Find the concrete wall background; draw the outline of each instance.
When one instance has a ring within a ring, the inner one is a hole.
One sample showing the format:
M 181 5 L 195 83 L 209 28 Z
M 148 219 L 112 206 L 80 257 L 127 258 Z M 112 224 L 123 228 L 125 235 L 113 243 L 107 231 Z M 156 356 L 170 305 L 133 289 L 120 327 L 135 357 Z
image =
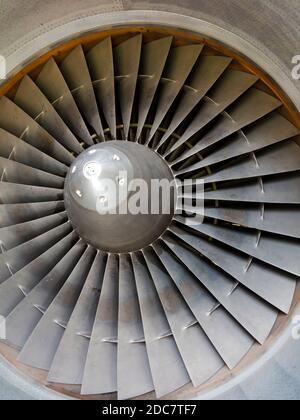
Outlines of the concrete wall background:
M 52 27 L 84 16 L 101 12 L 128 10 L 162 10 L 176 12 L 203 19 L 255 41 L 259 45 L 267 48 L 276 56 L 281 64 L 290 69 L 292 56 L 300 54 L 299 35 L 298 31 L 300 19 L 300 0 L 172 0 L 55 0 L 0 0 L 0 54 L 5 53 L 16 43 L 22 42 L 48 27 Z
M 300 81 L 292 80 L 291 73 L 293 67 L 292 58 L 300 53 L 300 37 L 298 31 L 300 19 L 300 0 L 163 0 L 26 0 L 0 0 L 0 53 L 6 57 L 15 54 L 31 41 L 51 30 L 61 28 L 68 23 L 73 23 L 77 20 L 82 23 L 88 17 L 109 12 L 114 12 L 138 10 L 146 10 L 166 11 L 190 16 L 218 26 L 238 36 L 261 52 L 263 58 L 269 58 L 285 77 L 297 94 L 290 96 L 300 110 Z M 281 87 L 287 91 L 291 91 L 284 82 Z

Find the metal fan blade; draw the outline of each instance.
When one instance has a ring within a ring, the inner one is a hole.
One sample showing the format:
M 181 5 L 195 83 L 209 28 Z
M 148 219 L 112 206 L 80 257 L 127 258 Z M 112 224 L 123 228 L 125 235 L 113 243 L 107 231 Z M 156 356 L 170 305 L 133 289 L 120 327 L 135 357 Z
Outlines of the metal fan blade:
M 65 176 L 67 172 L 67 166 L 45 154 L 29 144 L 6 131 L 0 128 L 0 154 L 3 158 L 14 160 L 20 163 L 54 174 L 54 175 Z
M 164 268 L 165 266 L 169 272 L 169 266 L 165 264 L 166 260 L 163 255 L 164 251 L 159 245 L 154 245 L 154 249 L 163 264 L 161 264 L 156 256 L 149 249 L 144 252 L 148 267 L 150 271 L 172 331 L 177 345 L 194 386 L 199 386 L 213 376 L 224 364 L 198 323 L 195 317 L 187 305 L 173 280 L 174 272 L 171 277 Z
M 182 387 L 191 381 L 190 379 L 179 352 L 163 308 L 152 279 L 146 265 L 144 257 L 138 253 L 133 253 L 132 259 L 137 289 L 142 318 L 148 356 L 154 385 L 157 398 L 162 397 Z M 168 380 L 172 377 L 172 381 Z
M 99 300 L 106 263 L 107 258 L 105 254 L 99 252 L 96 257 L 87 278 L 81 293 L 55 355 L 48 377 L 48 382 L 53 382 L 67 384 L 74 384 L 81 385 L 82 383 L 84 370 L 94 321 Z
M 235 135 L 223 145 L 207 157 L 200 162 L 178 171 L 178 174 L 181 174 L 204 168 L 220 162 L 251 153 L 293 137 L 299 134 L 299 130 L 287 120 L 279 114 L 274 113 L 256 124 Z
M 68 85 L 80 111 L 90 126 L 95 130 L 96 134 L 103 139 L 104 135 L 96 99 L 89 71 L 82 46 L 79 45 L 68 55 L 60 65 L 60 69 Z
M 5 227 L 0 228 L 0 239 L 1 247 L 7 251 L 44 233 L 56 227 L 61 224 L 65 223 L 68 219 L 67 215 L 65 211 L 63 212 L 22 223 L 11 226 Z
M 56 139 L 63 144 L 64 147 L 76 153 L 80 153 L 83 149 L 81 145 L 65 123 L 58 114 L 46 97 L 32 80 L 29 76 L 25 76 L 21 82 L 14 98 L 14 102 L 29 115 L 43 127 Z
M 241 129 L 253 123 L 276 109 L 282 105 L 282 103 L 272 96 L 265 93 L 265 92 L 253 88 L 250 89 L 228 109 L 223 113 L 209 132 L 199 140 L 197 144 L 187 151 L 174 161 L 172 163 L 177 163 L 194 155 L 212 146 Z
M 3 282 L 43 253 L 55 243 L 71 231 L 71 227 L 69 222 L 68 222 L 47 232 L 4 253 L 0 254 L 0 283 L 4 283 Z
M 57 201 L 63 199 L 63 190 L 43 187 L 31 186 L 24 185 L 6 182 L 2 182 L 0 190 L 0 204 L 12 204 L 29 203 L 33 203 L 51 201 Z
M 26 266 L 0 285 L 0 314 L 6 318 L 13 310 L 30 292 L 54 267 L 70 250 L 78 240 L 77 234 L 73 231 L 61 239 L 41 255 L 35 259 Z
M 203 45 L 189 45 L 172 48 L 169 55 L 162 77 L 162 85 L 159 94 L 159 99 L 155 117 L 147 142 L 149 144 L 155 133 L 160 126 L 171 106 L 178 95 L 196 63 L 203 48 Z
M 24 203 L 20 204 L 0 204 L 0 229 L 6 227 L 27 222 L 61 212 L 64 210 L 64 201 L 53 201 L 51 202 Z
M 83 379 L 83 382 L 81 391 L 82 395 L 89 395 L 113 392 L 117 391 L 117 353 L 118 331 L 118 305 L 119 261 L 118 255 L 110 254 L 108 257 L 100 298 L 97 310 L 88 352 Z M 100 373 L 95 375 L 95 371 Z
M 214 264 L 229 274 L 239 282 L 269 303 L 283 312 L 287 313 L 291 306 L 295 290 L 296 282 L 295 277 L 274 268 L 231 248 L 219 244 L 214 241 L 208 241 L 198 236 L 192 234 L 174 225 L 169 229 L 174 235 L 204 256 Z M 176 245 L 170 236 L 164 238 L 165 243 L 171 247 Z
M 232 204 L 227 206 L 210 207 L 206 206 L 204 210 L 204 215 L 209 218 L 221 220 L 235 224 L 263 231 L 300 239 L 299 212 L 299 208 L 295 207 L 267 205 L 245 205 L 242 207 Z
M 72 154 L 61 144 L 56 140 L 33 119 L 20 108 L 10 100 L 4 96 L 0 98 L 0 127 L 20 138 L 43 152 L 59 161 L 69 165 L 73 162 L 74 158 Z
M 118 333 L 118 350 L 117 367 L 118 389 L 118 399 L 127 399 L 146 394 L 154 389 L 147 353 L 142 322 L 134 276 L 130 255 L 120 255 L 119 278 L 119 310 Z M 130 376 L 127 375 L 130 371 Z
M 257 82 L 258 78 L 253 75 L 239 71 L 233 70 L 227 70 L 220 78 L 210 92 L 209 91 L 205 101 L 203 101 L 196 116 L 181 137 L 168 152 L 168 154 L 174 151 L 181 146 L 194 135 L 220 114 L 230 105 L 235 101 L 252 86 Z
M 236 320 L 250 334 L 260 343 L 264 343 L 271 331 L 274 325 L 278 315 L 278 311 L 262 300 L 257 298 L 252 292 L 246 289 L 230 276 L 207 263 L 201 256 L 187 250 L 175 240 L 172 244 L 173 250 L 175 247 L 177 255 L 180 253 L 181 259 L 192 272 L 217 300 Z M 247 311 L 243 310 L 247 306 Z
M 268 148 L 250 155 L 241 159 L 232 161 L 228 165 L 212 174 L 204 177 L 204 182 L 215 182 L 260 177 L 296 171 L 300 169 L 300 149 L 298 144 L 292 140 L 289 140 L 275 145 L 271 148 Z
M 90 50 L 86 57 L 86 58 L 95 92 L 98 101 L 102 108 L 105 118 L 107 122 L 113 139 L 116 139 L 117 134 L 116 131 L 116 115 L 115 92 L 114 65 L 112 42 L 111 38 L 109 37 Z
M 51 304 L 69 277 L 78 265 L 78 261 L 86 249 L 86 245 L 82 241 L 78 241 L 52 269 L 28 294 L 14 309 L 7 318 L 7 341 L 17 347 L 22 349 L 25 344 Z M 40 344 L 48 343 L 49 339 L 45 338 Z M 41 350 L 42 355 L 46 349 Z M 55 318 L 51 320 L 54 322 Z
M 142 35 L 140 34 L 134 37 L 133 37 L 114 48 L 114 53 L 115 73 L 117 84 L 117 93 L 121 111 L 124 128 L 125 139 L 128 139 L 132 110 L 136 91 L 138 76 L 141 55 L 142 41 Z
M 217 240 L 269 264 L 295 275 L 300 275 L 300 264 L 296 256 L 299 251 L 299 242 L 295 239 L 264 233 L 258 231 L 248 230 L 232 226 L 223 226 L 205 223 L 197 225 L 193 225 L 192 229 L 198 232 L 213 238 Z M 181 217 L 176 217 L 176 220 L 183 222 Z
M 226 187 L 222 187 L 214 191 L 205 192 L 205 200 L 215 200 L 241 202 L 247 202 L 283 204 L 300 204 L 300 176 L 299 171 L 291 174 L 287 174 L 264 178 L 259 178 L 256 180 L 236 185 Z
M 175 254 L 183 264 L 172 258 L 172 267 L 173 278 L 178 289 L 187 303 L 205 333 L 220 356 L 229 368 L 234 368 L 248 352 L 253 344 L 253 340 L 240 324 L 237 323 L 234 319 L 206 289 L 201 284 L 198 279 L 190 272 L 186 268 L 178 247 Z M 160 252 L 160 257 L 169 262 L 167 267 L 171 270 L 170 260 L 171 256 Z M 177 269 L 176 275 L 173 268 Z M 226 340 L 223 339 L 226 332 Z
M 7 354 L 15 358 L 16 365 L 43 379 L 44 385 L 80 399 L 176 398 L 194 387 L 203 390 L 220 383 L 257 356 L 258 343 L 266 347 L 292 309 L 297 298 L 297 279 L 300 275 L 298 212 L 300 208 L 300 129 L 284 95 L 277 94 L 266 78 L 217 44 L 172 32 L 135 26 L 128 30 L 107 31 L 60 47 L 23 69 L 4 91 L 7 96 L 0 97 L 0 316 L 5 317 L 6 340 L 2 340 Z M 119 176 L 122 168 L 129 169 L 129 177 L 159 188 L 159 200 L 171 201 L 171 215 L 163 202 L 159 211 L 133 193 L 113 201 L 111 188 L 103 195 L 107 179 L 126 187 L 127 181 Z M 105 214 L 121 214 L 124 206 L 128 210 L 119 224 L 111 223 Z M 165 178 L 174 181 L 169 195 L 165 189 Z
M 44 66 L 35 81 L 36 84 L 43 93 L 48 99 L 57 112 L 70 129 L 78 138 L 83 140 L 88 145 L 93 145 L 94 143 L 87 127 L 83 119 L 72 94 L 57 64 L 52 57 Z
M 0 157 L 0 166 L 1 182 L 18 183 L 28 185 L 49 187 L 58 188 L 63 188 L 64 182 L 64 178 L 59 176 L 48 173 L 31 167 L 17 162 L 12 160 Z
M 175 131 L 205 95 L 221 76 L 227 68 L 231 62 L 230 58 L 219 56 L 200 56 L 199 60 L 188 80 L 186 82 L 184 94 L 175 112 L 175 114 L 169 126 L 167 131 L 162 138 L 156 149 L 159 149 L 165 142 Z
M 96 252 L 93 248 L 88 247 L 75 268 L 44 314 L 32 333 L 19 355 L 18 360 L 27 365 L 35 367 L 40 369 L 49 370 L 53 361 L 56 352 L 70 318 L 92 265 Z M 47 341 L 48 345 L 45 349 L 44 343 Z
M 136 140 L 139 140 L 143 129 L 152 103 L 159 85 L 160 80 L 169 54 L 173 39 L 173 37 L 168 37 L 160 39 L 148 43 L 143 46 L 142 50 L 139 85 L 139 106 L 138 125 L 136 137 Z

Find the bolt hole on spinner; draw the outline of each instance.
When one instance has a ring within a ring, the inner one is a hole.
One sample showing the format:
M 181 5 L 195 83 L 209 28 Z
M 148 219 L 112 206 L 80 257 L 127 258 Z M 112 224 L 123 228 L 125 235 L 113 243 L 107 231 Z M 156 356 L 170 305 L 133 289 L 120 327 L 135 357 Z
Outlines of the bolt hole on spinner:
M 5 318 L 6 333 L 0 344 L 1 355 L 22 374 L 50 390 L 78 399 L 177 399 L 197 397 L 215 389 L 253 364 L 270 348 L 289 321 L 289 315 L 299 300 L 300 182 L 299 115 L 288 98 L 263 71 L 228 47 L 203 36 L 170 28 L 151 26 L 130 26 L 87 34 L 62 44 L 28 64 L 0 87 L 0 163 L 1 175 L 0 198 L 0 315 Z M 169 211 L 143 214 L 120 213 L 116 211 L 133 198 L 127 183 L 138 178 L 151 190 L 152 180 L 166 180 L 174 186 L 168 198 Z M 112 201 L 113 189 L 103 187 L 104 180 L 113 182 L 120 193 L 116 201 Z M 177 188 L 181 181 L 187 182 L 184 189 Z

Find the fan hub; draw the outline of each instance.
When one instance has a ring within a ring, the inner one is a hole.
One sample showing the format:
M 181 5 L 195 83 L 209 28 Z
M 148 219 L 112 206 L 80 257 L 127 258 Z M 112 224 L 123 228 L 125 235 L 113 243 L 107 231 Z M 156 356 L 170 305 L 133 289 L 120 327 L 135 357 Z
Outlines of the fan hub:
M 111 141 L 93 146 L 79 155 L 70 168 L 65 185 L 65 199 L 66 209 L 71 222 L 78 233 L 86 242 L 100 250 L 113 253 L 121 253 L 132 252 L 144 248 L 160 237 L 170 224 L 174 215 L 175 201 L 174 178 L 172 172 L 166 162 L 155 152 L 139 144 L 126 141 Z

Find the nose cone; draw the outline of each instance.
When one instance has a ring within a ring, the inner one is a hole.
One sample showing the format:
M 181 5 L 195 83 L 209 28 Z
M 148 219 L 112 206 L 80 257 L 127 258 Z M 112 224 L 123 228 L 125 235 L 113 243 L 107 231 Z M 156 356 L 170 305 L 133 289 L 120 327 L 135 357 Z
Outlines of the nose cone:
M 124 141 L 111 141 L 93 146 L 84 152 L 75 160 L 70 169 L 66 180 L 64 194 L 66 209 L 74 228 L 85 241 L 99 250 L 114 253 L 132 252 L 144 248 L 160 237 L 170 224 L 174 215 L 175 205 L 174 177 L 168 165 L 159 155 L 148 148 L 136 143 Z

